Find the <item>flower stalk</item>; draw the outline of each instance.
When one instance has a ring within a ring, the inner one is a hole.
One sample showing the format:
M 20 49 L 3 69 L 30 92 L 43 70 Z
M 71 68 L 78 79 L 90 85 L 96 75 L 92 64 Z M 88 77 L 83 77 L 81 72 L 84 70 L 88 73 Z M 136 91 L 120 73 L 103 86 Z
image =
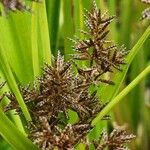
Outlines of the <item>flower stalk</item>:
M 95 126 L 103 117 L 104 116 L 109 113 L 112 108 L 116 105 L 130 92 L 143 78 L 149 74 L 150 74 L 150 65 L 144 69 L 144 71 L 139 74 L 126 88 L 119 93 L 121 94 L 119 94 L 107 105 L 106 106 L 97 116 L 92 122 L 92 126 Z

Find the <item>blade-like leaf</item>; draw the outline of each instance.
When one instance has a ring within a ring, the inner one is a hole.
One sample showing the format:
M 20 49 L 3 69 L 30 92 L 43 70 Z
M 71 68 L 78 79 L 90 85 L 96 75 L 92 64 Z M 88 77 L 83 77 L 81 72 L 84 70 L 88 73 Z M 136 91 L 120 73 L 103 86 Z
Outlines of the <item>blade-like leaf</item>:
M 0 16 L 0 26 L 1 24 L 0 32 L 1 36 L 0 38 L 0 42 L 4 49 L 5 49 L 5 53 L 9 63 L 18 81 L 22 84 L 26 84 L 33 80 L 33 71 L 31 63 L 31 46 L 30 29 L 30 25 L 31 21 L 30 20 L 31 16 L 28 12 L 28 14 L 22 14 L 18 13 L 16 14 L 11 14 L 7 17 L 2 16 L 1 18 Z
M 19 130 L 25 134 L 24 128 L 21 121 L 19 116 L 17 115 L 13 115 L 16 113 L 14 111 L 10 111 L 9 113 L 8 111 L 8 116 L 11 120 L 12 121 L 14 122 L 17 127 L 18 129 L 19 127 Z M 3 109 L 9 102 L 8 98 L 6 97 L 5 97 L 1 100 L 0 104 L 0 108 L 2 108 Z M 0 90 L 0 95 L 3 95 L 4 93 L 9 91 L 10 90 L 7 84 L 5 84 Z M 0 83 L 4 83 L 5 81 L 4 76 L 1 71 L 0 69 Z
M 59 22 L 60 10 L 61 0 L 52 0 L 50 1 L 46 1 L 47 19 L 48 18 L 49 33 L 51 45 L 51 49 L 54 56 L 56 56 L 57 52 L 58 37 L 59 29 Z
M 34 73 L 34 77 L 37 77 L 41 72 L 41 67 L 43 66 L 44 62 L 50 64 L 51 62 L 51 57 L 50 42 L 48 26 L 48 23 L 46 13 L 46 8 L 44 0 L 42 4 L 33 3 L 33 11 L 34 13 L 32 15 L 32 35 L 31 33 L 32 39 L 32 60 Z
M 3 50 L 0 46 L 0 66 L 5 78 L 6 79 L 9 86 L 11 90 L 12 90 L 16 97 L 21 108 L 26 119 L 26 120 L 31 121 L 31 118 L 27 108 L 22 97 L 17 85 L 11 69 L 7 60 L 7 56 L 6 58 L 4 51 L 5 53 L 4 48 Z
M 123 90 L 107 105 L 106 106 L 97 116 L 92 122 L 92 126 L 95 126 L 99 121 L 100 120 L 116 105 L 122 100 L 120 99 L 122 99 L 136 86 L 143 78 L 149 74 L 150 74 L 150 65 L 144 69 L 144 71 L 139 74 L 127 87 Z
M 0 133 L 2 136 L 14 149 L 19 150 L 38 150 L 38 148 L 28 139 L 16 128 L 13 124 L 6 116 L 2 111 L 0 108 Z

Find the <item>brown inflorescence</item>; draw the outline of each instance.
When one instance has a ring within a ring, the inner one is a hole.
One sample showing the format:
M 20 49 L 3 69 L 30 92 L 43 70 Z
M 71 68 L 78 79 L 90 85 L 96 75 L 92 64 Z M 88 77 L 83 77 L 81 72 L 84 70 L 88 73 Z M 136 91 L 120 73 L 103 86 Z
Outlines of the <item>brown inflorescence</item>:
M 135 135 L 127 133 L 128 132 L 123 129 L 120 129 L 119 127 L 115 129 L 109 134 L 106 133 L 108 132 L 103 132 L 102 135 L 99 140 L 96 140 L 93 142 L 96 149 L 97 150 L 103 150 L 107 147 L 109 147 L 114 150 L 127 150 L 127 147 L 123 144 L 130 142 L 131 142 L 132 139 L 135 138 Z
M 68 109 L 75 110 L 78 114 L 78 115 L 82 121 L 87 121 L 87 118 L 94 117 L 104 106 L 104 105 L 100 103 L 99 99 L 96 96 L 96 92 L 91 93 L 90 95 L 88 90 L 91 83 L 86 82 L 81 78 L 77 75 L 73 75 L 71 72 L 71 68 L 72 64 L 68 62 L 64 62 L 64 61 L 63 57 L 58 54 L 58 56 L 53 66 L 49 66 L 47 63 L 45 66 L 43 74 L 38 80 L 37 86 L 38 84 L 39 86 L 38 87 L 34 86 L 31 90 L 30 86 L 24 88 L 20 86 L 20 90 L 27 105 L 30 112 L 36 120 L 39 116 L 46 117 L 49 119 L 52 124 L 56 124 L 53 122 L 57 122 L 57 117 L 60 112 L 63 112 L 66 117 L 67 117 L 67 113 Z M 5 107 L 5 111 L 8 111 L 10 109 L 14 108 L 19 114 L 20 110 L 20 109 L 16 101 L 15 95 L 11 93 L 6 95 L 11 99 L 11 103 L 7 106 Z
M 82 31 L 80 32 L 84 33 L 87 38 L 88 39 L 79 40 L 81 39 L 75 40 L 74 41 L 75 45 L 73 47 L 76 53 L 78 54 L 74 55 L 74 59 L 85 60 L 91 61 L 90 62 L 91 67 L 95 62 L 96 69 L 97 67 L 100 71 L 107 72 L 107 71 L 112 72 L 113 67 L 114 68 L 120 70 L 121 70 L 120 65 L 125 63 L 125 59 L 123 58 L 129 53 L 123 48 L 125 47 L 118 48 L 116 45 L 112 44 L 109 45 L 107 39 L 106 39 L 109 32 L 109 30 L 107 30 L 107 28 L 112 21 L 114 17 L 115 16 L 109 17 L 108 18 L 106 14 L 103 15 L 102 16 L 100 11 L 94 3 L 94 6 L 92 12 L 86 11 L 85 20 L 85 24 L 87 27 L 88 31 Z M 92 48 L 92 52 L 90 52 L 90 48 Z
M 144 19 L 150 20 L 150 7 L 148 8 L 146 8 L 142 13 L 142 19 L 141 17 L 142 21 Z M 150 0 L 142 0 L 143 3 L 150 4 Z
M 89 66 L 89 68 L 84 70 L 77 67 L 79 74 L 83 73 L 86 74 L 87 78 L 91 80 L 91 76 L 94 82 L 98 81 L 103 82 L 109 84 L 115 84 L 110 80 L 101 79 L 102 75 L 108 72 L 112 73 L 114 69 L 116 69 L 120 71 L 122 70 L 121 67 L 122 64 L 125 64 L 125 57 L 128 53 L 127 49 L 126 51 L 123 45 L 121 48 L 114 44 L 113 45 L 111 41 L 108 41 L 107 36 L 109 32 L 107 28 L 114 18 L 114 16 L 110 17 L 107 17 L 106 13 L 102 15 L 100 9 L 97 8 L 95 1 L 94 0 L 92 12 L 90 12 L 86 10 L 85 20 L 85 24 L 87 28 L 87 31 L 81 31 L 84 35 L 84 39 L 75 38 L 70 40 L 74 43 L 73 49 L 75 50 L 75 55 L 74 53 L 73 58 L 76 60 L 80 60 L 88 62 Z
M 0 0 L 0 3 L 2 3 L 4 7 L 5 12 L 7 13 L 9 11 L 13 11 L 14 12 L 18 10 L 21 11 L 31 11 L 30 5 L 29 7 L 24 0 Z M 41 2 L 41 0 L 31 0 L 37 2 Z
M 43 74 L 38 80 L 35 87 L 31 89 L 29 85 L 27 88 L 20 87 L 20 90 L 27 106 L 32 116 L 33 121 L 31 125 L 29 137 L 43 149 L 50 149 L 56 146 L 60 148 L 64 147 L 73 148 L 79 141 L 83 140 L 85 136 L 90 130 L 92 128 L 90 124 L 93 118 L 98 112 L 102 110 L 105 105 L 100 102 L 96 95 L 96 91 L 89 95 L 89 86 L 92 84 L 85 82 L 84 79 L 77 75 L 73 75 L 71 72 L 71 68 L 72 64 L 69 62 L 65 62 L 62 56 L 59 53 L 56 60 L 52 66 L 46 64 L 44 69 Z M 15 109 L 18 114 L 20 114 L 21 110 L 19 106 L 13 93 L 6 93 L 7 97 L 11 100 L 10 104 L 5 107 L 5 111 Z M 78 113 L 79 119 L 78 123 L 71 125 L 65 122 L 68 117 L 68 110 L 70 109 Z M 56 129 L 60 129 L 63 131 L 56 134 Z M 62 120 L 62 114 L 64 118 Z M 66 141 L 68 144 L 67 146 Z

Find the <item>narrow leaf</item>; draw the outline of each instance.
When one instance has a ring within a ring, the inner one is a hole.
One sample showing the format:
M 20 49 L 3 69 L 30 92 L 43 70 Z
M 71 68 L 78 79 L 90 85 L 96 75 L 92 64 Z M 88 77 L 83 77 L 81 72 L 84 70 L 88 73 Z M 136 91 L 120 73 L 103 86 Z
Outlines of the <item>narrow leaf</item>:
M 14 149 L 19 150 L 38 150 L 38 148 L 28 139 L 18 130 L 6 116 L 2 111 L 0 108 L 0 133 L 2 136 Z

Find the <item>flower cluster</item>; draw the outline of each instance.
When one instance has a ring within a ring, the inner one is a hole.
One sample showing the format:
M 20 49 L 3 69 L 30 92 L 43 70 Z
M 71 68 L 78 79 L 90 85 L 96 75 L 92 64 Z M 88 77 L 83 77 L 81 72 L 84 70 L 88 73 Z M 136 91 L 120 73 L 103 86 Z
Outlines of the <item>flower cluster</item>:
M 11 11 L 15 11 L 14 12 L 18 10 L 21 11 L 31 11 L 31 9 L 26 3 L 24 0 L 0 0 L 1 3 L 3 4 L 5 12 Z M 38 2 L 42 1 L 40 0 L 34 0 L 32 1 Z
M 120 128 L 118 128 L 114 129 L 108 136 L 107 132 L 103 132 L 102 135 L 99 140 L 96 140 L 93 142 L 96 149 L 97 150 L 103 150 L 107 147 L 108 147 L 115 150 L 127 150 L 127 148 L 124 144 L 124 143 L 128 143 L 129 142 L 134 138 L 136 137 L 132 134 L 128 134 L 125 130 Z
M 150 20 L 150 7 L 148 8 L 146 8 L 142 13 L 142 18 L 140 19 L 146 19 Z M 142 0 L 143 3 L 150 4 L 150 0 Z
M 82 121 L 87 121 L 88 118 L 93 117 L 104 107 L 96 96 L 96 92 L 91 93 L 93 94 L 87 94 L 89 93 L 88 88 L 89 90 L 90 83 L 85 82 L 84 80 L 77 75 L 73 75 L 71 71 L 72 64 L 68 62 L 64 62 L 64 61 L 63 57 L 59 54 L 53 66 L 48 66 L 50 65 L 46 64 L 44 69 L 43 74 L 38 80 L 34 87 L 31 90 L 30 86 L 23 88 L 25 87 L 20 87 L 20 90 L 31 114 L 33 115 L 34 121 L 35 119 L 36 121 L 39 116 L 48 118 L 49 121 L 53 124 L 58 121 L 58 116 L 60 112 L 64 113 L 64 115 L 67 119 L 67 113 L 68 109 L 74 110 L 74 111 L 78 113 L 78 115 Z M 5 111 L 8 111 L 10 109 L 15 108 L 18 113 L 20 112 L 20 109 L 16 101 L 15 95 L 11 93 L 6 95 L 10 100 L 11 98 L 11 102 L 7 107 L 6 105 Z
M 32 116 L 33 121 L 30 125 L 30 132 L 29 137 L 37 144 L 44 150 L 47 149 L 52 149 L 56 146 L 61 149 L 62 148 L 72 148 L 79 142 L 84 139 L 85 136 L 90 130 L 92 128 L 90 124 L 93 118 L 96 114 L 102 110 L 105 105 L 100 102 L 96 95 L 96 91 L 89 95 L 89 87 L 92 83 L 86 81 L 78 75 L 74 75 L 71 71 L 72 64 L 69 62 L 64 62 L 62 55 L 58 54 L 57 58 L 52 67 L 46 64 L 44 69 L 43 74 L 38 80 L 33 89 L 29 86 L 25 88 L 20 86 L 20 90 L 22 94 L 26 104 Z M 15 109 L 17 113 L 21 114 L 21 110 L 18 105 L 15 97 L 13 93 L 8 93 L 7 96 L 11 101 L 10 104 L 5 107 L 5 111 Z M 68 117 L 68 111 L 69 109 L 78 113 L 79 119 L 78 123 L 71 125 L 67 123 Z
M 90 79 L 92 78 L 94 82 L 98 81 L 110 84 L 114 84 L 112 81 L 101 79 L 102 75 L 108 72 L 113 72 L 113 69 L 116 69 L 120 71 L 122 70 L 120 66 L 125 63 L 125 57 L 128 53 L 128 52 L 123 46 L 119 47 L 106 39 L 109 32 L 107 28 L 115 16 L 109 17 L 108 18 L 106 14 L 101 15 L 100 9 L 98 9 L 94 0 L 92 12 L 86 11 L 85 20 L 85 24 L 87 27 L 87 31 L 81 31 L 84 35 L 85 39 L 78 39 L 80 38 L 72 39 L 74 43 L 73 49 L 75 50 L 76 54 L 73 56 L 75 60 L 80 60 L 88 62 L 89 66 L 89 68 L 84 70 L 82 68 L 82 72 L 80 71 L 81 69 L 78 69 L 80 74 L 80 72 L 82 73 L 83 72 L 87 74 L 87 78 Z
M 63 149 L 69 150 L 73 149 L 78 142 L 82 140 L 80 139 L 85 139 L 86 134 L 90 131 L 91 128 L 89 124 L 79 124 L 79 123 L 74 125 L 68 124 L 63 128 L 63 129 L 58 126 L 56 126 L 52 127 L 49 123 L 46 117 L 40 117 L 40 122 L 41 122 L 38 127 L 36 125 L 36 130 L 33 126 L 31 129 L 33 129 L 30 131 L 32 131 L 29 137 L 30 138 L 34 141 L 34 143 L 38 145 L 42 150 L 52 150 L 56 147 L 61 150 L 65 150 Z

